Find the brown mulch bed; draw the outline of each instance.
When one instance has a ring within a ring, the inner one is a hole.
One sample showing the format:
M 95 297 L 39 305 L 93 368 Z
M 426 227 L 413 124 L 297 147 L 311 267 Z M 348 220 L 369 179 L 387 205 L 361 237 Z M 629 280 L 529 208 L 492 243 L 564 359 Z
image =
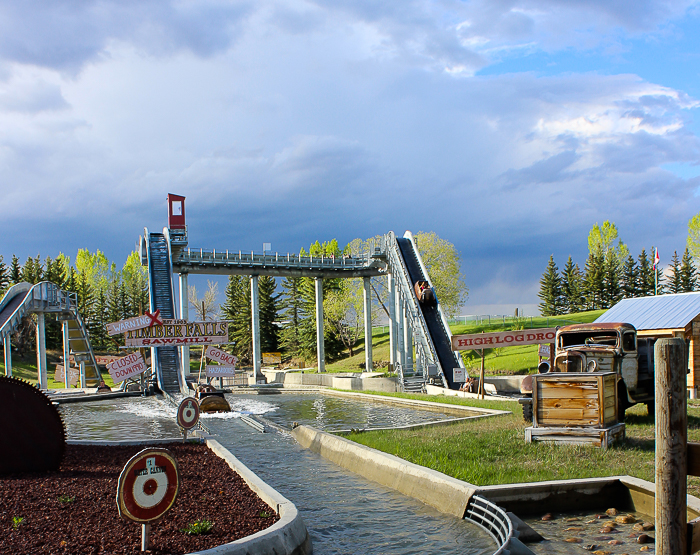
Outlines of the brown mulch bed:
M 25 554 L 35 553 L 68 554 L 140 554 L 142 525 L 120 518 L 116 503 L 116 493 L 119 474 L 129 459 L 145 447 L 103 447 L 68 445 L 60 471 L 0 476 L 0 553 Z M 279 519 L 274 510 L 264 503 L 227 464 L 204 445 L 175 443 L 157 447 L 166 447 L 177 460 L 180 473 L 180 490 L 175 504 L 160 522 L 152 524 L 149 554 L 182 554 L 210 548 L 236 540 L 267 528 Z M 187 525 L 199 520 L 213 521 L 212 531 L 205 535 L 189 535 L 182 531 Z

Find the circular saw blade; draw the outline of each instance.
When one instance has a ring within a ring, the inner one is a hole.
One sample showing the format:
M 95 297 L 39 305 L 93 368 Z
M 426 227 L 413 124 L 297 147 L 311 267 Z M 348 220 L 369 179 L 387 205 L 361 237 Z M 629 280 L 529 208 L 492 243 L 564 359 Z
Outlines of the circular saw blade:
M 0 437 L 0 473 L 57 470 L 62 460 L 65 450 L 65 427 L 59 412 L 48 397 L 33 385 L 20 379 L 0 375 L 0 421 L 3 425 L 4 430 Z

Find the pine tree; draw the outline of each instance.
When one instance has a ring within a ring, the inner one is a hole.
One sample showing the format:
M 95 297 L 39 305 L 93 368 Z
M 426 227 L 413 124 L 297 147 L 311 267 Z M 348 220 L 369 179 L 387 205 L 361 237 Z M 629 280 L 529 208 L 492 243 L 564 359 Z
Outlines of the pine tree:
M 594 310 L 603 308 L 605 283 L 605 262 L 603 253 L 600 251 L 589 254 L 585 267 L 584 288 L 584 296 L 586 300 L 586 310 Z
M 10 284 L 12 285 L 20 283 L 22 280 L 22 268 L 20 264 L 17 256 L 13 254 L 12 260 L 10 268 Z
M 282 301 L 283 319 L 285 323 L 280 335 L 281 343 L 282 348 L 286 357 L 294 358 L 300 355 L 301 349 L 300 326 L 303 316 L 303 306 L 300 289 L 301 288 L 302 278 L 298 277 L 286 277 L 282 283 L 283 292 Z
M 42 267 L 39 254 L 36 258 L 28 257 L 27 260 L 22 268 L 20 280 L 26 282 L 33 284 L 39 283 L 43 277 L 43 267 Z
M 574 264 L 571 256 L 569 256 L 561 277 L 562 301 L 562 307 L 563 313 L 574 313 L 579 312 L 582 308 L 582 279 L 581 272 L 578 266 Z
M 603 308 L 610 308 L 619 302 L 622 297 L 622 292 L 620 284 L 621 272 L 620 263 L 618 257 L 614 252 L 610 251 L 604 258 L 603 292 L 602 296 Z
M 558 268 L 555 263 L 552 255 L 551 255 L 546 269 L 540 281 L 540 291 L 538 295 L 542 301 L 538 306 L 542 315 L 547 316 L 561 314 L 563 305 L 562 300 L 562 286 Z
M 248 277 L 231 274 L 226 290 L 224 303 L 221 307 L 222 314 L 229 322 L 229 339 L 234 342 L 231 350 L 233 354 L 237 356 L 241 364 L 252 365 L 252 330 L 250 288 Z
M 638 259 L 639 261 L 639 274 L 638 297 L 654 296 L 654 271 L 645 249 L 643 249 L 640 254 Z
M 694 265 L 692 257 L 690 255 L 688 247 L 686 247 L 681 263 L 681 288 L 682 292 L 694 292 L 698 283 L 698 277 L 697 270 Z
M 276 281 L 274 277 L 268 276 L 261 276 L 258 281 L 259 295 L 260 342 L 262 352 L 277 352 L 279 348 L 279 329 L 277 324 L 278 306 L 279 295 L 275 293 L 276 287 Z
M 672 259 L 670 268 L 671 272 L 670 280 L 668 284 L 668 291 L 671 293 L 678 293 L 682 292 L 682 285 L 681 264 L 676 250 L 674 252 Z
M 2 293 L 3 294 L 10 284 L 10 273 L 5 263 L 4 263 L 2 255 L 0 255 L 0 297 Z
M 633 298 L 639 296 L 639 270 L 636 262 L 632 256 L 628 255 L 622 271 L 621 284 L 621 290 L 623 298 Z

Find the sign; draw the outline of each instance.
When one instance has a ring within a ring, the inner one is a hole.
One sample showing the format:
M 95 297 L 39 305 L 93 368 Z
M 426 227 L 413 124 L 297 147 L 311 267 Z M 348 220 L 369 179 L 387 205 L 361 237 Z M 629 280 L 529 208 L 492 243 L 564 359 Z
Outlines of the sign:
M 195 398 L 191 397 L 187 397 L 179 404 L 177 415 L 177 423 L 182 429 L 189 430 L 196 426 L 198 422 L 200 413 L 199 404 Z
M 463 368 L 454 368 L 453 371 L 453 382 L 458 383 L 464 383 L 466 380 L 466 376 L 465 369 Z
M 488 333 L 461 335 L 452 336 L 452 350 L 456 351 L 476 349 L 494 348 L 498 347 L 535 344 L 548 343 L 554 343 L 556 335 L 556 328 L 543 328 L 541 329 L 535 329 Z
M 281 353 L 277 352 L 272 353 L 262 353 L 262 363 L 266 365 L 277 365 L 281 364 Z
M 142 373 L 146 370 L 146 365 L 141 354 L 138 352 L 120 358 L 107 365 L 107 369 L 115 384 Z
M 76 367 L 69 367 L 69 373 L 70 385 L 74 386 L 78 384 L 80 377 L 80 369 Z M 61 383 L 65 383 L 65 371 L 63 365 L 56 365 L 56 369 L 54 377 L 54 381 Z
M 146 313 L 146 314 L 120 321 L 106 324 L 106 328 L 109 336 L 112 336 L 124 333 L 130 330 L 142 329 L 152 325 L 153 319 L 150 314 Z
M 538 356 L 541 357 L 549 358 L 550 356 L 550 345 L 548 344 L 540 344 L 538 351 Z
M 210 378 L 217 377 L 235 377 L 235 366 L 227 365 L 207 365 L 205 371 L 206 377 Z
M 206 357 L 219 363 L 224 365 L 235 366 L 238 361 L 237 357 L 227 352 L 222 350 L 215 347 L 208 347 L 206 350 Z
M 147 347 L 201 345 L 228 343 L 228 321 L 208 322 L 190 322 L 183 320 L 162 319 L 163 324 L 144 328 L 125 331 L 125 347 Z
M 179 490 L 179 475 L 177 462 L 168 450 L 162 449 L 144 449 L 129 460 L 119 476 L 117 490 L 117 502 L 119 513 L 122 518 L 145 524 L 161 518 L 173 505 Z

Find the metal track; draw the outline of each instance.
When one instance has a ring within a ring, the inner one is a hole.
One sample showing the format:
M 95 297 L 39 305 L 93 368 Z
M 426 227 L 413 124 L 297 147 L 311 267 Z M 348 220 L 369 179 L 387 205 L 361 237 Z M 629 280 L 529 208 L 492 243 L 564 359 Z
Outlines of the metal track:
M 171 265 L 168 242 L 165 233 L 149 233 L 146 228 L 145 234 L 147 238 L 148 254 L 150 305 L 151 313 L 158 309 L 162 318 L 171 319 L 175 318 L 175 312 Z M 170 395 L 177 395 L 181 393 L 183 388 L 180 375 L 180 359 L 177 347 L 169 346 L 152 348 L 152 364 L 155 371 L 158 388 Z

